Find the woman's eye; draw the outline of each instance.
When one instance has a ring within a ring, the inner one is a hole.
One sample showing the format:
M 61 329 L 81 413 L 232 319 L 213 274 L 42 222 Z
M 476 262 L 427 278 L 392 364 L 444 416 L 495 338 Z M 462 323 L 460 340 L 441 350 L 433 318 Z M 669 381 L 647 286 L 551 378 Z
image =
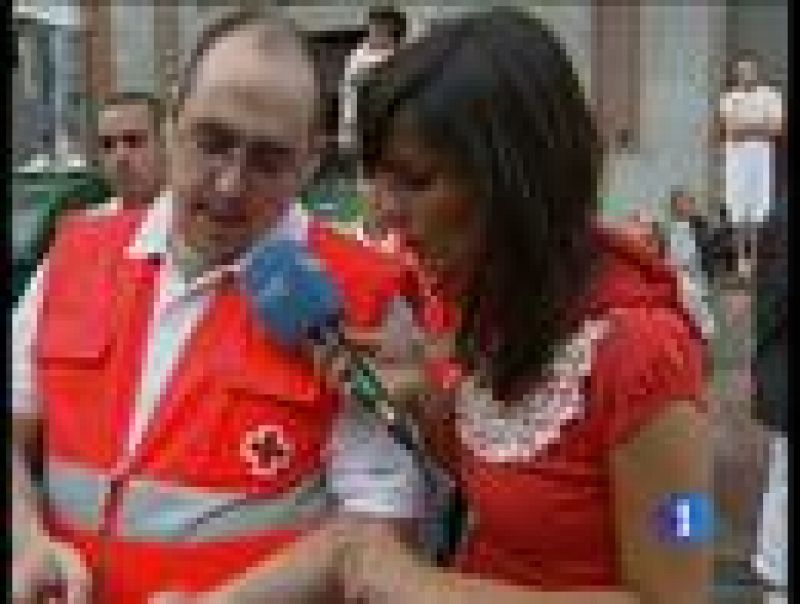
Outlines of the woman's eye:
M 423 174 L 403 173 L 401 174 L 396 174 L 392 179 L 396 188 L 403 191 L 419 193 L 425 191 L 431 187 L 433 180 L 432 174 Z

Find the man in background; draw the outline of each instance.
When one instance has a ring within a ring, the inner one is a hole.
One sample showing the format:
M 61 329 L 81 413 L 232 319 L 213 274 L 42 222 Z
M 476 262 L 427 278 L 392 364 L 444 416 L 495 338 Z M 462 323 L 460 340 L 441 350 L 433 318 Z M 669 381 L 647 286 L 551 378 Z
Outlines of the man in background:
M 162 130 L 164 117 L 161 103 L 154 97 L 146 93 L 119 93 L 106 100 L 98 115 L 98 137 L 99 155 L 104 175 L 115 190 L 116 196 L 113 203 L 131 207 L 144 207 L 150 205 L 160 192 L 164 184 L 165 168 L 165 154 Z
M 20 203 L 37 203 L 39 208 L 30 208 L 40 214 L 29 240 L 14 253 L 13 266 L 12 299 L 15 303 L 22 294 L 50 246 L 59 222 L 64 214 L 73 210 L 112 211 L 121 207 L 146 207 L 156 198 L 164 183 L 165 155 L 162 132 L 163 112 L 158 100 L 146 93 L 118 93 L 105 100 L 97 116 L 99 170 L 71 172 L 55 180 L 51 190 L 40 200 L 33 201 L 23 198 Z
M 341 110 L 339 136 L 340 150 L 345 154 L 353 152 L 355 143 L 355 127 L 358 87 L 367 72 L 373 67 L 388 59 L 406 37 L 407 23 L 405 15 L 391 8 L 374 8 L 369 11 L 368 22 L 368 32 L 366 38 L 350 55 L 346 64 L 340 90 Z
M 674 189 L 670 195 L 670 218 L 665 240 L 668 257 L 677 270 L 687 307 L 693 314 L 697 323 L 706 338 L 711 338 L 715 329 L 715 323 L 710 303 L 709 278 L 709 252 L 710 232 L 707 223 L 698 210 L 694 197 L 682 189 Z
M 698 265 L 708 280 L 713 280 L 717 272 L 717 260 L 715 254 L 715 247 L 718 243 L 717 233 L 712 227 L 708 218 L 699 210 L 696 198 L 682 189 L 674 189 L 670 196 L 670 211 L 673 223 L 679 223 L 686 226 L 694 242 L 698 256 Z

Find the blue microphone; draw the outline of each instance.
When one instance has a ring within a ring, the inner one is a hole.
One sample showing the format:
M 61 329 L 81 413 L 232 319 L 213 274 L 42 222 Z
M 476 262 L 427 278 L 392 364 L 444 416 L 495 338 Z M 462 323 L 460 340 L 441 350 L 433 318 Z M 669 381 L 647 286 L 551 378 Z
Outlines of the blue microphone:
M 241 276 L 241 284 L 258 317 L 274 337 L 287 347 L 298 347 L 313 333 L 331 324 L 342 313 L 343 299 L 336 285 L 303 243 L 290 240 L 275 240 L 265 239 L 252 250 L 251 258 Z
M 262 323 L 279 342 L 288 347 L 297 347 L 306 342 L 320 348 L 328 362 L 343 361 L 344 372 L 340 377 L 354 399 L 369 412 L 378 416 L 394 438 L 414 454 L 418 451 L 417 440 L 408 426 L 397 417 L 388 394 L 373 366 L 348 342 L 343 329 L 343 296 L 330 276 L 304 243 L 288 240 L 271 240 L 267 238 L 256 245 L 242 274 L 240 283 Z

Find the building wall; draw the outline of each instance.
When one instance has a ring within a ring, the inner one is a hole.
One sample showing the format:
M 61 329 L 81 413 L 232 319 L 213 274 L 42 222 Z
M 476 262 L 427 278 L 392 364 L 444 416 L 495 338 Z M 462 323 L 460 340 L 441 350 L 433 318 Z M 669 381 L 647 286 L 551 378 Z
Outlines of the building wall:
M 700 201 L 713 201 L 718 197 L 715 158 L 708 134 L 721 83 L 720 61 L 724 46 L 724 7 L 712 3 L 708 5 L 674 2 L 670 3 L 647 3 L 642 7 L 641 82 L 641 134 L 639 151 L 633 154 L 617 154 L 609 158 L 606 192 L 621 201 L 620 211 L 641 207 L 647 207 L 657 215 L 663 211 L 669 189 L 673 186 L 682 186 L 696 193 Z
M 764 76 L 771 82 L 786 91 L 788 81 L 788 30 L 789 24 L 788 3 L 784 0 L 767 0 L 760 2 L 753 2 L 749 0 L 729 0 L 727 14 L 727 42 L 731 51 L 738 49 L 749 49 L 758 53 L 762 60 Z
M 134 0 L 115 0 L 111 5 L 111 17 L 115 46 L 116 71 L 117 75 L 116 82 L 118 91 L 138 91 L 156 93 L 158 84 L 155 66 L 154 25 L 154 12 L 153 3 Z
M 694 3 L 678 1 L 668 3 L 643 1 L 641 16 L 641 116 L 639 145 L 636 152 L 611 153 L 608 158 L 603 195 L 619 200 L 614 210 L 625 213 L 631 209 L 645 206 L 657 214 L 661 211 L 670 188 L 678 184 L 696 192 L 701 199 L 713 198 L 715 191 L 714 163 L 707 135 L 713 106 L 720 83 L 718 60 L 724 47 L 725 9 L 718 3 Z M 560 35 L 588 95 L 592 92 L 592 10 L 589 1 L 566 3 L 481 0 L 463 1 L 438 7 L 415 2 L 395 3 L 407 12 L 413 36 L 423 33 L 431 20 L 452 16 L 491 5 L 516 5 L 539 16 Z M 343 2 L 336 6 L 292 6 L 286 11 L 301 23 L 313 28 L 335 28 L 363 22 L 364 8 Z
M 641 117 L 639 146 L 635 153 L 615 153 L 609 157 L 604 193 L 619 200 L 618 210 L 624 212 L 631 208 L 645 206 L 659 211 L 671 186 L 680 185 L 695 191 L 703 199 L 716 197 L 715 165 L 706 135 L 721 82 L 720 64 L 725 44 L 725 7 L 718 2 L 698 3 L 677 0 L 671 3 L 643 1 L 641 18 Z M 454 15 L 492 4 L 515 4 L 540 16 L 560 34 L 588 94 L 591 90 L 592 72 L 591 5 L 585 1 L 568 3 L 480 0 L 463 0 L 438 7 L 418 2 L 396 2 L 408 14 L 412 35 L 423 33 L 430 20 Z M 153 8 L 148 3 L 124 0 L 113 10 L 117 44 L 118 86 L 125 88 L 153 89 L 155 80 L 153 38 Z M 290 3 L 282 9 L 302 26 L 312 29 L 345 29 L 364 25 L 365 8 L 356 2 L 328 2 Z M 201 18 L 220 8 L 204 1 L 199 9 L 190 2 L 182 2 L 179 11 L 180 29 L 179 44 L 184 51 L 191 46 Z M 759 28 L 764 39 L 775 26 L 775 17 L 760 15 Z

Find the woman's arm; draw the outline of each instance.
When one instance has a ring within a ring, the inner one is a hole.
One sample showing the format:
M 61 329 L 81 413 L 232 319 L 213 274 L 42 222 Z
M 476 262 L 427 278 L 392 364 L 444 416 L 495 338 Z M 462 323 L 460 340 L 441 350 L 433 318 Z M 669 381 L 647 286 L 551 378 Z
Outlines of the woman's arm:
M 457 573 L 436 568 L 417 558 L 395 538 L 390 529 L 380 524 L 362 525 L 353 529 L 357 532 L 342 578 L 346 591 L 368 601 L 425 604 L 430 603 L 555 604 L 619 604 L 635 602 L 689 604 L 709 602 L 712 567 L 711 549 L 707 545 L 675 546 L 660 540 L 652 518 L 658 504 L 671 494 L 688 492 L 710 497 L 710 464 L 706 419 L 691 403 L 666 406 L 666 411 L 613 453 L 612 466 L 616 528 L 622 579 L 628 589 L 617 591 L 597 591 L 581 590 L 557 592 L 526 590 L 495 582 L 471 578 Z
M 348 598 L 358 602 L 389 604 L 500 604 L 568 604 L 573 602 L 597 604 L 634 604 L 638 599 L 627 593 L 604 591 L 584 591 L 573 593 L 531 591 L 505 584 L 473 578 L 456 572 L 435 567 L 414 555 L 394 534 L 392 528 L 380 523 L 362 523 L 354 529 L 351 548 L 345 557 L 341 581 Z
M 712 496 L 711 483 L 711 461 L 707 417 L 696 409 L 695 404 L 686 402 L 668 405 L 662 413 L 629 441 L 617 447 L 612 456 L 612 474 L 618 549 L 623 581 L 640 594 L 641 600 L 648 603 L 707 603 L 710 597 L 709 590 L 713 579 L 712 550 L 709 544 L 671 544 L 660 539 L 652 518 L 657 507 L 669 494 L 690 493 L 709 500 Z

